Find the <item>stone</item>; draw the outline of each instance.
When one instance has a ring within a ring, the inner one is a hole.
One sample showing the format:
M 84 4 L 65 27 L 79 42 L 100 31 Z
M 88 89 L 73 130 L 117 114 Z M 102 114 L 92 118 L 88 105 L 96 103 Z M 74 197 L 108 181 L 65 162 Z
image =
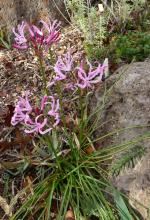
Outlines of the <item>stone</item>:
M 62 26 L 68 23 L 69 16 L 66 10 L 66 8 L 64 2 L 65 1 L 59 0 L 24 0 L 26 1 L 18 0 L 1 0 L 0 9 L 0 29 L 5 28 L 9 31 L 11 31 L 12 27 L 17 25 L 20 21 L 25 20 L 32 23 L 33 21 L 35 24 L 38 20 L 43 19 L 49 18 L 53 20 L 57 19 L 58 20 L 62 22 Z
M 110 138 L 106 138 L 101 144 L 105 147 L 112 145 L 116 145 L 124 142 L 136 137 L 141 134 L 145 134 L 145 132 L 150 132 L 150 66 L 150 61 L 146 62 L 139 62 L 131 64 L 128 66 L 123 66 L 114 74 L 107 80 L 105 85 L 109 88 L 113 85 L 113 88 L 109 95 L 102 117 L 102 123 L 105 122 L 106 123 L 101 130 L 97 131 L 96 135 L 99 136 L 110 132 L 119 129 L 123 129 L 132 126 L 143 125 L 147 125 L 147 127 L 139 128 L 135 128 L 128 130 L 122 132 L 115 135 Z M 142 206 L 132 200 L 129 201 L 135 209 L 139 211 L 142 216 L 144 220 L 148 220 L 148 215 L 147 210 L 150 206 L 150 133 L 149 134 L 149 139 L 143 141 L 137 144 L 137 147 L 142 146 L 146 148 L 146 154 L 137 163 L 134 168 L 126 169 L 117 177 L 113 178 L 113 183 L 121 190 L 127 194 L 129 198 L 133 198 L 143 205 Z M 100 95 L 102 90 L 101 88 L 100 93 L 98 90 L 93 101 L 95 106 L 102 98 Z M 118 80 L 119 76 L 121 78 Z

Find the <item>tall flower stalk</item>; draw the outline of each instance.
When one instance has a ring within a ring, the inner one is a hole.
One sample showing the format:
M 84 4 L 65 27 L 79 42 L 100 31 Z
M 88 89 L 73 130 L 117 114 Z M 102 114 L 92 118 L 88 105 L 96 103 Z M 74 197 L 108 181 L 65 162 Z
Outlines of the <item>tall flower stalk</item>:
M 17 30 L 13 27 L 13 32 L 15 36 L 14 40 L 15 42 L 12 47 L 22 50 L 27 49 L 31 46 L 33 48 L 37 57 L 38 57 L 39 67 L 43 83 L 44 90 L 45 94 L 49 95 L 48 94 L 48 90 L 46 84 L 46 80 L 47 82 L 44 64 L 44 54 L 51 50 L 51 46 L 59 41 L 60 37 L 60 28 L 59 30 L 60 23 L 55 20 L 53 23 L 49 21 L 47 24 L 45 21 L 41 20 L 40 23 L 44 26 L 41 28 L 36 27 L 38 26 L 32 25 L 31 25 L 23 21 L 22 24 L 17 26 Z
M 38 59 L 39 63 L 39 67 L 42 78 L 45 95 L 46 93 L 48 96 L 47 82 L 47 80 L 44 66 L 43 59 L 39 54 Z

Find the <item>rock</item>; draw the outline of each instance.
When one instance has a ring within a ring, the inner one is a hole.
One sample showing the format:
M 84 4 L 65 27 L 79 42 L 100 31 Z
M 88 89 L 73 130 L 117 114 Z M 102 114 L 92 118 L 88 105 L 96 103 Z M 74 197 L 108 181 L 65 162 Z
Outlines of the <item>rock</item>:
M 19 21 L 26 20 L 30 22 L 35 22 L 42 18 L 49 18 L 53 20 L 56 19 L 61 21 L 64 26 L 66 24 L 68 19 L 68 15 L 66 11 L 66 7 L 65 6 L 64 1 L 60 0 L 28 0 L 24 1 L 20 0 L 1 0 L 0 9 L 0 28 L 5 28 L 10 31 L 12 27 L 17 25 Z
M 121 76 L 120 80 L 116 81 L 119 75 L 115 74 L 106 81 L 106 85 L 110 88 L 113 83 L 116 82 L 111 92 L 102 117 L 102 122 L 107 122 L 101 131 L 98 131 L 96 135 L 101 136 L 101 132 L 108 133 L 117 129 L 123 129 L 131 126 L 142 125 L 150 125 L 150 61 L 148 62 L 140 62 L 129 65 L 129 67 L 125 66 L 121 68 L 116 72 L 120 73 L 123 72 Z M 141 145 L 147 149 L 147 153 L 143 157 L 136 165 L 134 168 L 123 171 L 118 177 L 113 180 L 115 185 L 124 192 L 128 194 L 130 198 L 134 198 L 146 207 L 148 208 L 150 204 L 150 139 L 146 139 L 141 143 L 137 144 L 137 147 Z M 124 131 L 115 135 L 111 138 L 104 140 L 103 146 L 117 145 L 118 143 L 122 143 L 136 137 L 140 134 L 150 131 L 150 127 L 145 127 L 141 128 L 136 128 Z M 149 219 L 148 218 L 147 213 L 147 209 L 137 203 L 131 201 L 132 205 L 138 210 L 145 220 Z M 96 100 L 101 99 L 97 91 Z
M 130 169 L 126 170 L 123 172 L 116 178 L 114 178 L 114 184 L 122 191 L 126 193 L 129 197 L 130 198 L 132 198 L 139 202 L 139 205 L 136 201 L 135 203 L 134 200 L 130 199 L 130 204 L 140 213 L 144 220 L 149 220 L 147 211 L 149 207 L 150 203 L 150 150 L 148 150 L 147 154 L 141 159 L 133 169 Z

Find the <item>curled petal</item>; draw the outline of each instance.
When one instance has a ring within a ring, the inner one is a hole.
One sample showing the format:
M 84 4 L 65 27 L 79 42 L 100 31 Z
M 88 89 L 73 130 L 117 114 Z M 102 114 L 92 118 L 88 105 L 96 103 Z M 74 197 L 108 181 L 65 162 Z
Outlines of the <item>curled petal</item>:
M 26 24 L 23 20 L 22 24 L 17 26 L 17 32 L 15 28 L 12 29 L 13 32 L 15 36 L 14 41 L 15 39 L 15 43 L 13 45 L 14 48 L 21 49 L 26 49 L 28 48 L 26 36 L 25 38 L 25 32 Z
M 21 112 L 16 112 L 13 116 L 11 120 L 11 124 L 14 126 L 21 122 L 25 120 L 26 116 L 25 114 L 20 111 Z
M 45 129 L 43 132 L 40 128 L 39 131 L 39 133 L 43 135 L 44 134 L 48 133 L 52 131 L 52 128 L 47 128 L 49 129 Z
M 31 124 L 27 123 L 29 124 L 26 123 L 27 126 L 28 124 L 28 128 L 31 128 L 31 130 L 25 129 L 25 132 L 28 133 L 32 133 L 36 132 L 37 133 L 44 134 L 50 131 L 51 130 L 50 128 L 43 131 L 43 129 L 46 125 L 47 124 L 47 120 L 45 117 L 44 119 L 41 123 L 39 120 L 40 119 L 41 121 L 41 117 L 43 117 L 42 113 L 41 115 L 40 115 L 35 118 L 35 122 L 31 121 Z
M 43 111 L 48 98 L 48 96 L 44 96 L 42 99 L 41 104 L 41 111 Z
M 19 123 L 21 122 L 25 122 L 26 119 L 27 121 L 28 115 L 32 110 L 32 108 L 29 102 L 28 97 L 28 91 L 25 96 L 25 98 L 20 97 L 20 99 L 16 105 L 15 107 L 14 114 L 11 120 L 11 124 L 14 126 Z
M 36 132 L 37 130 L 38 129 L 34 128 L 30 130 L 26 129 L 25 130 L 24 129 L 25 133 L 30 134 Z
M 17 44 L 13 44 L 12 47 L 17 49 L 24 50 L 28 48 L 28 45 L 27 44 L 23 45 L 24 44 L 21 45 Z
M 55 127 L 60 123 L 60 119 L 59 114 L 56 114 L 55 117 L 55 122 L 53 126 L 54 127 Z
M 79 88 L 84 89 L 86 86 L 86 84 L 82 84 L 78 83 L 76 84 Z

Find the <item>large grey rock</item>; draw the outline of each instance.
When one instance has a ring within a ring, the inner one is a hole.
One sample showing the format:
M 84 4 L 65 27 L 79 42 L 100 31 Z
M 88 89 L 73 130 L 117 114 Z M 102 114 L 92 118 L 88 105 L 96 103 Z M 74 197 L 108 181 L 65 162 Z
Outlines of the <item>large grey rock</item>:
M 66 8 L 63 0 L 13 0 L 0 0 L 0 28 L 6 27 L 9 31 L 13 28 L 11 27 L 15 25 L 22 20 L 26 20 L 30 22 L 35 22 L 42 18 L 48 18 L 60 20 L 62 24 L 66 24 L 67 23 L 68 15 L 66 11 Z
M 125 66 L 121 68 L 117 71 L 119 74 L 115 74 L 106 81 L 106 85 L 110 88 L 113 83 L 116 83 L 110 93 L 102 119 L 103 122 L 108 122 L 102 127 L 104 128 L 96 133 L 99 137 L 103 131 L 106 135 L 106 133 L 119 129 L 123 129 L 131 126 L 142 125 L 150 125 L 150 62 L 137 62 L 139 63 L 134 63 L 129 66 Z M 147 150 L 147 153 L 143 157 L 136 165 L 133 169 L 128 169 L 121 173 L 118 177 L 113 180 L 115 185 L 129 195 L 130 199 L 131 197 L 142 203 L 146 208 L 150 207 L 150 138 L 140 143 L 137 143 L 137 147 L 140 145 L 144 146 Z M 116 134 L 113 137 L 105 139 L 102 144 L 105 146 L 115 145 L 119 143 L 122 143 L 136 137 L 140 134 L 150 131 L 150 127 L 145 127 L 143 128 L 136 128 L 132 129 Z M 143 217 L 143 219 L 148 220 L 147 209 L 136 203 L 131 202 L 134 207 L 140 212 Z M 95 103 L 101 98 L 97 91 Z M 121 77 L 118 75 L 122 72 Z M 118 76 L 120 78 L 118 81 Z

